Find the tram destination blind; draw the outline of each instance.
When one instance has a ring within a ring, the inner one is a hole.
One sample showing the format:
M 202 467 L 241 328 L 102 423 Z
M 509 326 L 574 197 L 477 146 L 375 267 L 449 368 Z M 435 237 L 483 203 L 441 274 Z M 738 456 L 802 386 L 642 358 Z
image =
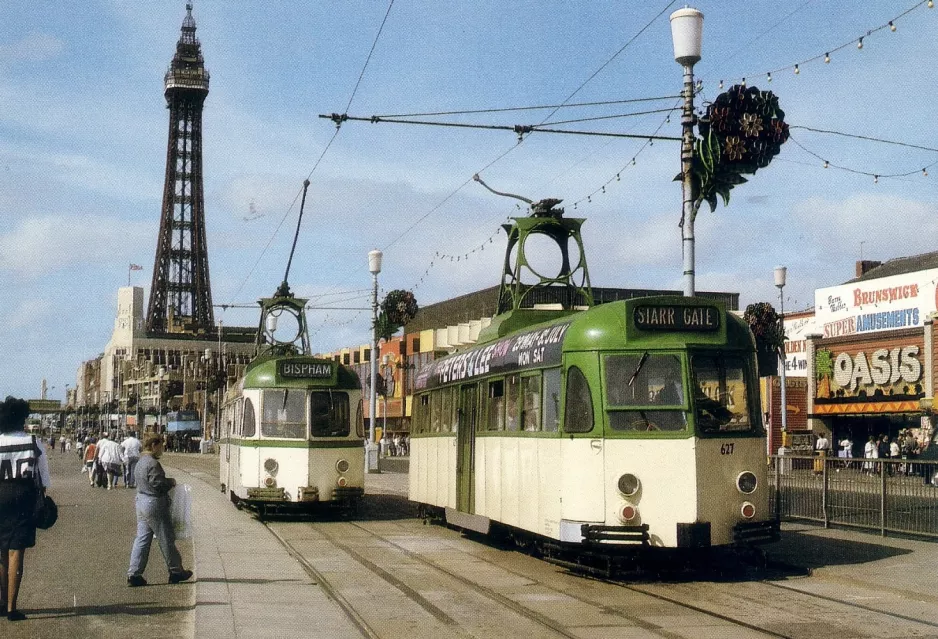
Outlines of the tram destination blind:
M 333 371 L 333 367 L 331 362 L 314 361 L 280 361 L 278 364 L 278 373 L 282 378 L 295 379 L 328 379 L 332 377 Z
M 636 328 L 647 331 L 671 331 L 710 332 L 719 330 L 721 314 L 720 310 L 714 306 L 658 305 L 641 305 L 634 308 L 633 317 Z

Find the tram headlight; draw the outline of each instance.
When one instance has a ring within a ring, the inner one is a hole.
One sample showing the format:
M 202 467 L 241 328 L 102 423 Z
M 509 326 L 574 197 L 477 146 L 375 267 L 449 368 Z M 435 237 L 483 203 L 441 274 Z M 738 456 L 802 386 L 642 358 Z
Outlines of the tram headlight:
M 335 463 L 336 470 L 340 473 L 345 473 L 349 470 L 350 466 L 349 461 L 344 459 L 340 459 Z
M 630 503 L 626 502 L 620 506 L 618 513 L 619 519 L 624 522 L 630 522 L 635 520 L 638 516 L 638 511 L 637 507 Z
M 641 484 L 638 478 L 634 474 L 626 473 L 619 478 L 617 485 L 619 492 L 628 497 L 634 496 L 639 491 Z
M 741 493 L 750 494 L 756 490 L 758 483 L 756 476 L 752 472 L 746 471 L 739 474 L 736 481 L 737 488 Z
M 752 503 L 748 502 L 744 502 L 741 507 L 740 511 L 742 516 L 747 519 L 751 519 L 755 517 L 756 511 L 755 507 Z
M 269 488 L 275 488 L 276 486 L 276 480 L 272 477 L 267 477 L 264 482 L 265 486 Z
M 348 481 L 346 477 L 342 476 L 340 476 L 337 481 L 337 486 L 345 488 L 348 484 Z
M 278 472 L 279 466 L 278 462 L 272 458 L 267 458 L 264 462 L 264 468 L 267 473 L 273 476 Z

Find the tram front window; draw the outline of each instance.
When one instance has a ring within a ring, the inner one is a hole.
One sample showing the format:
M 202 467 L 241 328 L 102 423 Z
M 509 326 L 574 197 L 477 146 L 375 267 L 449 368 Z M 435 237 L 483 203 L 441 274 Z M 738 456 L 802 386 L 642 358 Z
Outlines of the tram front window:
M 681 357 L 675 354 L 651 354 L 647 352 L 625 355 L 612 355 L 605 357 L 605 376 L 607 395 L 607 407 L 610 427 L 615 431 L 684 431 L 687 426 L 685 396 Z
M 261 435 L 265 437 L 286 438 L 306 438 L 305 392 L 301 390 L 279 389 L 277 390 L 265 390 L 263 394 L 263 411 L 261 425 Z
M 345 437 L 349 435 L 350 429 L 350 416 L 349 399 L 347 393 L 326 391 L 315 391 L 310 394 L 310 433 L 312 437 Z
M 694 401 L 697 426 L 702 433 L 712 434 L 748 432 L 752 431 L 756 426 L 750 418 L 749 407 L 749 390 L 747 386 L 747 365 L 742 357 L 722 355 L 696 355 L 691 359 L 695 386 Z

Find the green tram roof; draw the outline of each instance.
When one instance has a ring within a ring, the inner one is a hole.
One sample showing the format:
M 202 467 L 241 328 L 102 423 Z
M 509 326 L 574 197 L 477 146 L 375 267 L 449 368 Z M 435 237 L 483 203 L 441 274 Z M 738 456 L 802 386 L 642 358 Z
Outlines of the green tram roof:
M 361 381 L 353 370 L 333 360 L 306 356 L 262 356 L 253 359 L 246 369 L 243 382 L 243 388 L 316 388 L 361 389 Z
M 607 303 L 580 311 L 514 310 L 495 318 L 490 326 L 481 334 L 479 342 L 430 363 L 418 372 L 415 381 L 416 391 L 482 376 L 556 366 L 565 352 L 624 349 L 677 349 L 689 347 L 724 347 L 751 350 L 756 346 L 746 323 L 733 313 L 728 313 L 721 302 L 698 297 L 656 296 Z

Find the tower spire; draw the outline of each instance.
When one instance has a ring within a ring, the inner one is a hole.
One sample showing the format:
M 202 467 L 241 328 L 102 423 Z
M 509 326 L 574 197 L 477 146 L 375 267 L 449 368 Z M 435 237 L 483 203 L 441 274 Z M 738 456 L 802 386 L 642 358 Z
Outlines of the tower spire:
M 165 97 L 170 115 L 166 165 L 160 225 L 147 317 L 147 332 L 155 334 L 177 333 L 202 334 L 214 332 L 214 325 L 205 228 L 202 159 L 202 109 L 209 90 L 209 73 L 205 68 L 192 11 L 192 3 L 188 2 L 174 56 L 164 79 Z

